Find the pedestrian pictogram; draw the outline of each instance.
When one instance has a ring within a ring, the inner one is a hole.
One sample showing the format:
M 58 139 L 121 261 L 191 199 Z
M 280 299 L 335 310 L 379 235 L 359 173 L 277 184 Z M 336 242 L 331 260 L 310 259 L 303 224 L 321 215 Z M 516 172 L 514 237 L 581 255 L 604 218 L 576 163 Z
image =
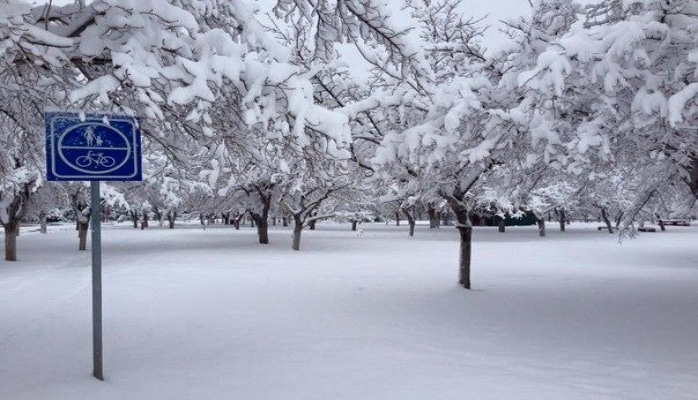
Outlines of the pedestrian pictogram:
M 46 112 L 47 180 L 118 180 L 122 181 L 141 180 L 140 131 L 138 122 L 134 117 L 103 114 L 89 114 L 58 112 Z

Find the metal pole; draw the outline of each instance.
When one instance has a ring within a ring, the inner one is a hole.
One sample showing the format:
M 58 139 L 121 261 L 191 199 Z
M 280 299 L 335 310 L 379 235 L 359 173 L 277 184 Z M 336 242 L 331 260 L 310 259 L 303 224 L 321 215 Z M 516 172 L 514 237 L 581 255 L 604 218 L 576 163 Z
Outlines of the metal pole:
M 91 213 L 92 235 L 92 306 L 93 328 L 93 376 L 100 380 L 104 381 L 103 366 L 102 329 L 102 294 L 101 259 L 101 214 L 100 181 L 91 181 Z

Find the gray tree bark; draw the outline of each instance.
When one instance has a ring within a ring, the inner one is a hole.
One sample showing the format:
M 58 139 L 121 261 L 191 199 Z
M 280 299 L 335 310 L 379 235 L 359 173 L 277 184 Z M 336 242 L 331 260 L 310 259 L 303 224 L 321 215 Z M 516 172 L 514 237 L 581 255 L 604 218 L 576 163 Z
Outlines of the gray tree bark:
M 608 232 L 611 234 L 615 233 L 614 232 L 613 226 L 610 220 L 606 210 L 605 208 L 601 208 L 602 218 L 605 223 L 607 227 Z
M 19 192 L 14 194 L 14 197 L 7 207 L 7 221 L 1 221 L 5 234 L 5 261 L 17 261 L 17 238 L 20 232 L 20 222 L 23 216 L 26 204 L 30 196 L 29 185 L 25 184 Z
M 442 212 L 441 219 L 441 225 L 446 226 L 452 225 L 451 224 L 451 215 L 449 211 L 447 210 L 446 210 Z
M 293 239 L 292 244 L 292 249 L 296 251 L 300 250 L 301 237 L 303 229 L 303 223 L 301 219 L 299 218 L 294 217 Z
M 688 185 L 692 192 L 695 198 L 698 199 L 698 153 L 696 152 L 691 153 L 692 157 L 692 161 L 691 166 L 689 170 Z
M 414 207 L 409 207 L 411 208 L 402 209 L 402 211 L 405 215 L 407 219 L 409 228 L 409 236 L 412 237 L 414 236 L 416 223 Z
M 167 217 L 169 229 L 174 229 L 177 216 L 177 212 L 172 210 L 171 210 L 167 213 Z
M 536 222 L 538 229 L 539 237 L 545 237 L 546 235 L 546 229 L 545 222 L 544 218 L 536 216 Z
M 138 213 L 134 210 L 132 210 L 128 212 L 130 213 L 134 229 L 138 229 L 138 222 L 139 218 L 138 217 Z
M 266 215 L 262 214 L 251 213 L 252 219 L 257 229 L 258 238 L 260 244 L 269 244 L 268 227 L 268 221 Z
M 40 233 L 45 234 L 47 233 L 47 218 L 46 213 L 42 211 L 39 215 L 40 223 Z
M 252 218 L 253 227 L 256 223 L 258 238 L 260 244 L 269 244 L 268 225 L 269 213 L 271 208 L 272 196 L 270 192 L 270 188 L 266 188 L 256 187 L 255 189 L 262 206 L 261 210 L 257 211 L 249 210 L 249 213 Z
M 560 231 L 563 232 L 565 232 L 566 226 L 566 213 L 564 209 L 560 209 L 559 211 L 558 209 L 558 215 Z
M 440 227 L 440 220 L 439 215 L 437 211 L 434 207 L 430 206 L 429 205 L 428 212 L 430 228 L 431 229 L 436 229 Z
M 460 237 L 460 246 L 459 269 L 459 284 L 466 289 L 471 289 L 471 269 L 472 247 L 472 226 L 458 226 Z
M 81 251 L 85 251 L 87 247 L 87 239 L 89 227 L 89 219 L 88 222 L 84 222 L 78 221 L 78 228 L 79 246 L 78 250 Z
M 7 223 L 3 224 L 5 236 L 5 261 L 17 261 L 17 238 L 19 234 L 19 221 L 12 221 Z
M 472 225 L 469 216 L 469 210 L 463 202 L 463 195 L 457 192 L 453 195 L 449 196 L 445 196 L 457 220 L 457 228 L 459 232 L 460 239 L 459 270 L 459 284 L 466 289 L 471 289 L 471 270 L 472 248 Z
M 244 219 L 245 213 L 238 213 L 233 219 L 233 223 L 236 230 L 239 230 L 240 228 L 241 221 L 245 220 Z

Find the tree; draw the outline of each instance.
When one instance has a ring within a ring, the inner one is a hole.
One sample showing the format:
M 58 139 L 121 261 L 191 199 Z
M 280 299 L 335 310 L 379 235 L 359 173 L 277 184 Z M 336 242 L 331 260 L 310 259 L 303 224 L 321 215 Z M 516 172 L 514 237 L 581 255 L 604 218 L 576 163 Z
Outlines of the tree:
M 288 166 L 288 171 L 282 179 L 283 191 L 281 202 L 284 208 L 293 219 L 294 223 L 292 247 L 295 250 L 300 250 L 301 235 L 304 228 L 313 224 L 319 220 L 335 217 L 335 208 L 329 209 L 323 207 L 331 196 L 350 187 L 352 182 L 347 163 L 348 159 L 347 155 L 327 153 L 322 146 L 307 146 Z
M 5 231 L 5 259 L 11 261 L 17 260 L 16 238 L 19 232 L 19 224 L 26 211 L 26 207 L 32 196 L 43 183 L 41 178 L 44 164 L 43 152 L 39 151 L 43 146 L 43 121 L 42 114 L 44 106 L 61 105 L 66 91 L 75 81 L 60 64 L 61 49 L 73 45 L 70 40 L 53 35 L 38 28 L 26 21 L 32 20 L 32 8 L 25 4 L 9 4 L 3 7 L 0 22 L 0 114 L 0 146 L 3 150 L 0 156 L 0 221 Z
M 378 107 L 377 113 L 385 114 L 383 136 L 372 162 L 383 173 L 397 181 L 406 198 L 412 196 L 429 201 L 436 198 L 444 199 L 456 216 L 461 243 L 459 284 L 470 289 L 470 273 L 472 226 L 469 216 L 473 203 L 474 194 L 478 193 L 482 180 L 498 165 L 511 156 L 509 150 L 520 134 L 513 117 L 506 112 L 507 97 L 498 91 L 497 84 L 501 74 L 487 58 L 477 40 L 481 32 L 474 21 L 463 18 L 453 1 L 411 2 L 409 6 L 413 17 L 419 22 L 421 30 L 420 44 L 424 51 L 419 51 L 421 69 L 408 70 L 416 74 L 409 79 L 402 79 L 387 68 L 379 68 L 378 73 L 382 73 L 384 89 L 390 87 L 390 93 L 375 93 L 375 103 L 365 101 L 354 107 L 356 113 L 370 111 L 360 105 Z
M 623 226 L 628 229 L 649 198 L 667 181 L 683 181 L 694 195 L 697 139 L 695 133 L 697 85 L 695 81 L 697 60 L 693 56 L 697 25 L 695 1 L 633 3 L 628 5 L 615 1 L 608 1 L 590 8 L 585 26 L 576 26 L 567 33 L 553 41 L 538 57 L 536 67 L 520 75 L 519 80 L 524 86 L 544 96 L 536 101 L 538 113 L 554 114 L 554 118 L 543 119 L 565 125 L 567 136 L 559 136 L 558 142 L 567 149 L 565 166 L 571 170 L 588 171 L 587 165 L 612 162 L 633 167 L 633 176 L 642 176 L 645 184 L 634 191 L 633 203 L 623 217 Z M 644 166 L 632 161 L 639 158 L 645 161 Z

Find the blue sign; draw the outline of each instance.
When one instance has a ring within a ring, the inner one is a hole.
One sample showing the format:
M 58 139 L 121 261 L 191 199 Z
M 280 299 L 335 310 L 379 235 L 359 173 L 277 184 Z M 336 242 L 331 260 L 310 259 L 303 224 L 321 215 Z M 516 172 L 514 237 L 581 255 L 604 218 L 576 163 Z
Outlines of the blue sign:
M 133 117 L 119 115 L 66 112 L 46 112 L 45 117 L 47 176 L 48 181 L 142 181 L 141 160 L 141 138 L 139 121 Z

